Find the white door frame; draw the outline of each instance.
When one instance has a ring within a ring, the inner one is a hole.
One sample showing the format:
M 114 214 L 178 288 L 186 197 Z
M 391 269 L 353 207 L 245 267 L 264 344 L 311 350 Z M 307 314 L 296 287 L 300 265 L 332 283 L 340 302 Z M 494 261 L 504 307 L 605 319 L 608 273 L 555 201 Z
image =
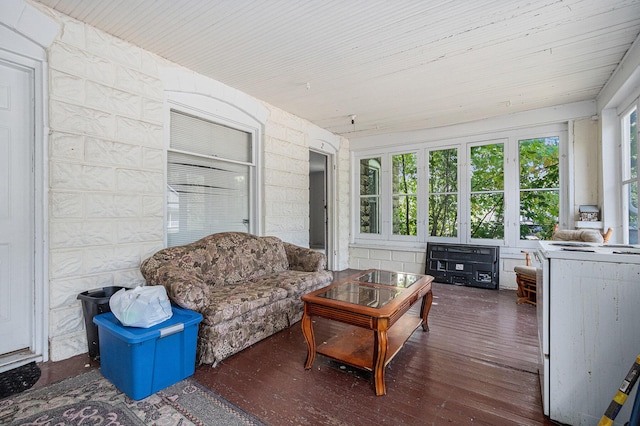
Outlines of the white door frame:
M 46 361 L 48 357 L 48 340 L 47 335 L 48 313 L 46 299 L 48 289 L 46 277 L 45 248 L 44 243 L 46 238 L 45 229 L 46 188 L 44 184 L 45 172 L 44 174 L 46 152 L 43 132 L 37 129 L 43 129 L 42 116 L 43 107 L 42 96 L 42 65 L 36 61 L 31 60 L 0 50 L 0 58 L 5 62 L 12 63 L 31 71 L 33 96 L 28 102 L 32 106 L 31 117 L 26 118 L 29 122 L 33 155 L 32 168 L 34 187 L 29 189 L 34 210 L 33 214 L 32 233 L 35 257 L 31 259 L 33 282 L 31 282 L 33 299 L 29 302 L 33 309 L 30 351 L 6 355 L 0 354 L 0 371 L 5 371 L 34 360 L 39 361 Z
M 60 29 L 60 25 L 44 14 L 22 0 L 12 0 L 0 3 L 0 57 L 4 60 L 33 70 L 34 79 L 33 84 L 33 155 L 34 191 L 33 195 L 34 217 L 34 252 L 33 267 L 34 286 L 33 297 L 34 317 L 31 350 L 29 354 L 19 354 L 0 357 L 0 372 L 8 370 L 33 361 L 48 361 L 49 291 L 48 268 L 48 143 L 48 89 L 47 80 L 48 66 L 46 49 L 52 44 Z
M 321 129 L 316 131 L 310 131 L 309 142 L 309 149 L 327 156 L 326 175 L 326 188 L 327 238 L 325 246 L 326 247 L 327 267 L 330 271 L 338 267 L 338 228 L 337 187 L 336 158 L 339 142 L 337 136 Z

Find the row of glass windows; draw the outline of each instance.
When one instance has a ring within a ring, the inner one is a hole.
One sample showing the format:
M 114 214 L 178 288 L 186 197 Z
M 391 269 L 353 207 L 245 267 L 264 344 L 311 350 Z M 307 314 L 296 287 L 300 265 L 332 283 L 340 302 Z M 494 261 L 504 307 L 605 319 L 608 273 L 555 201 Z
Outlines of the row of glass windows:
M 501 142 L 468 146 L 467 161 L 460 162 L 461 146 L 451 148 L 426 150 L 425 172 L 421 175 L 419 151 L 363 158 L 359 159 L 360 207 L 360 235 L 383 234 L 383 221 L 391 222 L 391 234 L 395 236 L 418 236 L 420 224 L 426 222 L 427 237 L 458 238 L 461 224 L 466 224 L 465 234 L 472 239 L 505 239 L 505 179 L 507 168 L 513 166 L 505 161 L 505 144 Z M 518 175 L 517 196 L 519 207 L 520 240 L 550 239 L 554 226 L 558 222 L 560 198 L 559 136 L 518 140 L 518 171 L 512 171 L 512 175 Z M 420 212 L 423 181 L 426 186 L 426 216 Z M 384 203 L 390 203 L 389 218 L 385 218 Z M 384 182 L 382 177 L 385 170 L 389 170 L 390 182 Z M 384 196 L 383 185 L 390 185 L 389 196 Z M 461 193 L 461 185 L 468 190 Z M 385 165 L 384 161 L 390 161 L 390 166 Z M 464 175 L 468 181 L 460 181 Z

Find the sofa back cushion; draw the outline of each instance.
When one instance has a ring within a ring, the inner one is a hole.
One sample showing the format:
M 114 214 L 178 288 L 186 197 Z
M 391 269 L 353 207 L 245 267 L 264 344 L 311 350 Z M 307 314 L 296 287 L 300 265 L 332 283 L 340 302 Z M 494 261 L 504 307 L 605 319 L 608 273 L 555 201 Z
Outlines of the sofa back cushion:
M 289 265 L 283 241 L 275 237 L 259 237 L 251 234 L 238 232 L 225 232 L 210 235 L 187 245 L 165 248 L 152 256 L 155 265 L 167 262 L 184 270 L 196 275 L 210 286 L 216 286 L 250 280 L 261 275 L 277 273 L 288 269 Z

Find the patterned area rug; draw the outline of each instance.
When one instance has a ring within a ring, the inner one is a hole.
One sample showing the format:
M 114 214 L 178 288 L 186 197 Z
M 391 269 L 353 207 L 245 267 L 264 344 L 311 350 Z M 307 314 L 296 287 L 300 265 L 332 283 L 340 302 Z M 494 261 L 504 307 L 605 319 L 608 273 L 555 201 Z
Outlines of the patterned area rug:
M 139 401 L 134 401 L 115 388 L 98 370 L 96 370 L 41 388 L 33 389 L 17 395 L 0 400 L 0 424 L 13 426 L 20 425 L 142 425 L 185 426 L 189 425 L 206 426 L 222 425 L 226 426 L 263 425 L 263 423 L 212 392 L 191 378 L 182 381 Z

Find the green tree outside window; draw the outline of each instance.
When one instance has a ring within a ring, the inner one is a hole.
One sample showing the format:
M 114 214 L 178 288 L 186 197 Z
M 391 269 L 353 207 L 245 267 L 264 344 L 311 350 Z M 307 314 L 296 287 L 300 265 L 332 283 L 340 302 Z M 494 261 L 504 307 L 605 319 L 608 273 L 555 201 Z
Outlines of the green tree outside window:
M 471 238 L 504 239 L 504 144 L 498 143 L 471 147 L 470 154 L 470 165 L 471 181 L 470 204 L 471 227 L 470 232 Z
M 458 232 L 457 222 L 458 214 L 458 151 L 455 147 L 451 149 L 429 151 L 429 228 L 428 230 L 429 236 L 438 237 L 456 237 Z
M 417 188 L 418 184 L 417 165 L 417 155 L 414 153 L 407 153 L 392 156 L 392 198 L 393 234 L 398 235 L 417 236 Z
M 552 238 L 553 229 L 559 218 L 559 137 L 540 138 L 519 140 L 520 202 L 520 240 L 548 240 Z

